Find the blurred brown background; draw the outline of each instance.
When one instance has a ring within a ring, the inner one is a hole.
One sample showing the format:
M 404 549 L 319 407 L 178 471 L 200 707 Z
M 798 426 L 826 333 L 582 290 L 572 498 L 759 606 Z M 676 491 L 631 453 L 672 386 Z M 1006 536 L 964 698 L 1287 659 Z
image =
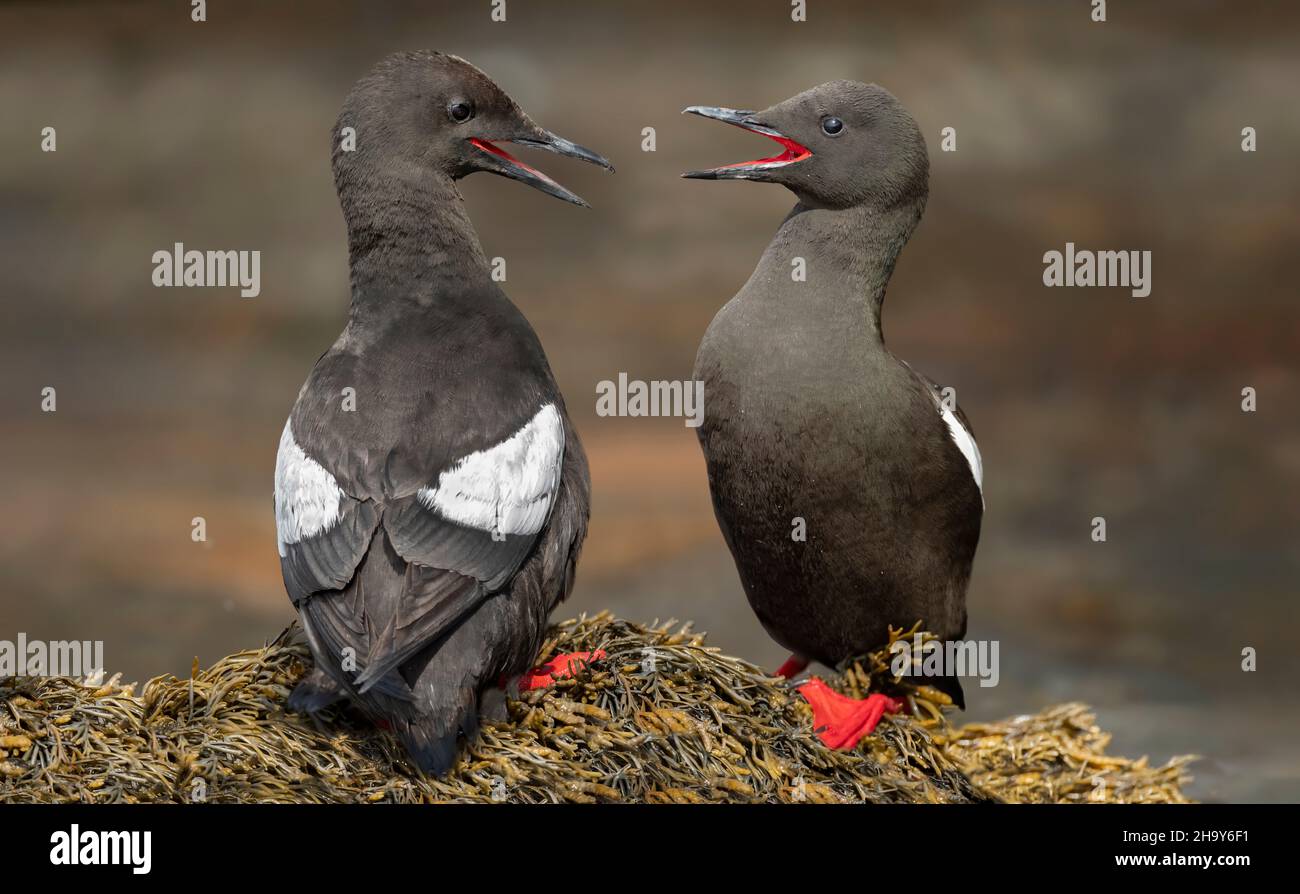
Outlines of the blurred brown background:
M 461 184 L 487 253 L 509 259 L 508 291 L 541 334 L 591 458 L 595 492 L 591 532 L 569 613 L 607 608 L 634 619 L 691 618 L 721 647 L 773 667 L 784 657 L 753 621 L 713 519 L 695 435 L 678 420 L 596 418 L 594 384 L 604 378 L 686 378 L 707 322 L 744 281 L 793 198 L 775 186 L 679 181 L 680 170 L 755 157 L 769 146 L 756 136 L 678 115 L 690 103 L 760 108 L 833 77 L 878 81 L 899 96 L 920 122 L 932 149 L 932 194 L 925 220 L 899 263 L 884 314 L 890 348 L 939 382 L 954 385 L 981 438 L 988 508 L 970 596 L 971 636 L 1001 640 L 1002 685 L 968 689 L 969 717 L 1002 716 L 1061 700 L 1088 700 L 1127 753 L 1204 753 L 1193 793 L 1206 798 L 1300 800 L 1296 603 L 1300 553 L 1300 386 L 1295 282 L 1300 8 L 1262 2 L 1111 3 L 1108 23 L 1091 23 L 1088 2 L 811 2 L 807 23 L 791 24 L 787 2 L 509 2 L 507 23 L 490 22 L 490 3 L 220 2 L 196 25 L 186 3 L 8 4 L 0 8 L 0 255 L 6 320 L 0 331 L 2 484 L 0 638 L 104 639 L 108 667 L 138 679 L 204 662 L 275 635 L 293 616 L 279 579 L 270 500 L 277 437 L 303 378 L 342 326 L 347 302 L 346 247 L 328 165 L 328 132 L 348 86 L 389 51 L 427 46 L 461 54 L 487 71 L 543 125 L 609 155 L 616 177 L 555 156 L 529 157 L 594 204 L 582 211 L 500 178 L 474 176 Z M 1152 250 L 1155 288 L 1145 300 L 1120 289 L 1044 289 L 1041 255 L 1069 240 L 1083 248 Z M 179 240 L 194 248 L 262 250 L 262 295 L 245 300 L 233 289 L 154 289 L 150 256 Z M 39 413 L 40 388 L 58 388 L 58 413 Z M 1240 152 L 1240 129 L 1258 128 L 1259 152 Z M 939 131 L 956 127 L 959 151 L 939 153 Z M 58 152 L 38 151 L 43 126 L 57 127 Z M 1258 388 L 1259 412 L 1241 413 L 1240 390 Z M 1106 516 L 1109 542 L 1090 541 L 1089 521 Z M 192 517 L 207 518 L 208 543 L 190 542 Z M 1240 671 L 1245 646 L 1259 649 L 1259 671 Z M 658 152 L 640 151 L 644 126 L 657 128 Z

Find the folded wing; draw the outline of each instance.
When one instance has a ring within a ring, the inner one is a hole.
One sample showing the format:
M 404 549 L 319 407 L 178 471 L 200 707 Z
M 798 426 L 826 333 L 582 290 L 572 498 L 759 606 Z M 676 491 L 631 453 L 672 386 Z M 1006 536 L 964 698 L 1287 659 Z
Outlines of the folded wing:
M 282 566 L 289 595 L 301 610 L 310 602 L 309 616 L 318 640 L 338 661 L 348 648 L 356 659 L 357 675 L 349 683 L 361 693 L 375 687 L 397 695 L 396 668 L 431 643 L 485 599 L 506 587 L 534 546 L 556 502 L 564 458 L 564 421 L 556 405 L 547 403 L 506 438 L 430 469 L 427 484 L 412 493 L 375 499 L 359 498 L 364 487 L 326 469 L 327 457 L 314 458 L 296 442 L 289 423 L 281 440 L 276 479 L 276 516 Z M 385 556 L 366 556 L 382 549 Z

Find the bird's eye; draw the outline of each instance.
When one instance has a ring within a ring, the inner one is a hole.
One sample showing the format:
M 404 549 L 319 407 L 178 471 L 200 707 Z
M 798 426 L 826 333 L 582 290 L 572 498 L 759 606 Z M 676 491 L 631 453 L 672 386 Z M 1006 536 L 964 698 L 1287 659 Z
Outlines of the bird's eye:
M 450 119 L 457 123 L 464 123 L 474 116 L 474 107 L 470 102 L 463 100 L 455 100 L 449 104 L 447 111 Z
M 828 135 L 835 136 L 842 132 L 844 125 L 840 118 L 833 116 L 829 116 L 822 119 L 822 129 Z

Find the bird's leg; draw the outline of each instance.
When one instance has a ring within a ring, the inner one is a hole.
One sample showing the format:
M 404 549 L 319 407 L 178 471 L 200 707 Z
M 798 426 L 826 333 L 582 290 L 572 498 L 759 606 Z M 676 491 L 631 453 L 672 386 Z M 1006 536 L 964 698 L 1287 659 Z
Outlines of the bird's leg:
M 797 688 L 812 708 L 814 717 L 813 730 L 827 747 L 848 750 L 854 748 L 863 737 L 873 732 L 883 715 L 903 711 L 904 705 L 901 701 L 879 693 L 874 693 L 861 700 L 837 693 L 815 676 Z
M 810 660 L 796 654 L 792 654 L 775 672 L 775 676 L 781 677 L 789 679 L 804 671 L 810 665 Z
M 507 693 L 505 688 L 488 688 L 480 695 L 479 712 L 481 720 L 491 724 L 502 724 L 508 721 Z

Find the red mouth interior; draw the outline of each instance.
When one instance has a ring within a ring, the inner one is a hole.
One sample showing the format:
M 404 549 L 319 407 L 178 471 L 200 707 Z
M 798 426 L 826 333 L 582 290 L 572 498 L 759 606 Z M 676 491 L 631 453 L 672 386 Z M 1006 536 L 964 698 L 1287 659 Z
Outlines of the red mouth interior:
M 803 160 L 811 156 L 811 151 L 802 145 L 786 137 L 767 134 L 751 130 L 750 132 L 759 133 L 781 144 L 784 148 L 784 152 L 779 155 L 755 160 L 730 164 L 722 166 L 717 170 L 779 163 L 784 164 Z
M 550 177 L 516 158 L 503 149 L 488 141 L 477 138 L 470 138 L 469 142 L 476 147 L 504 159 L 512 165 L 524 170 L 537 177 L 550 182 L 554 182 Z

